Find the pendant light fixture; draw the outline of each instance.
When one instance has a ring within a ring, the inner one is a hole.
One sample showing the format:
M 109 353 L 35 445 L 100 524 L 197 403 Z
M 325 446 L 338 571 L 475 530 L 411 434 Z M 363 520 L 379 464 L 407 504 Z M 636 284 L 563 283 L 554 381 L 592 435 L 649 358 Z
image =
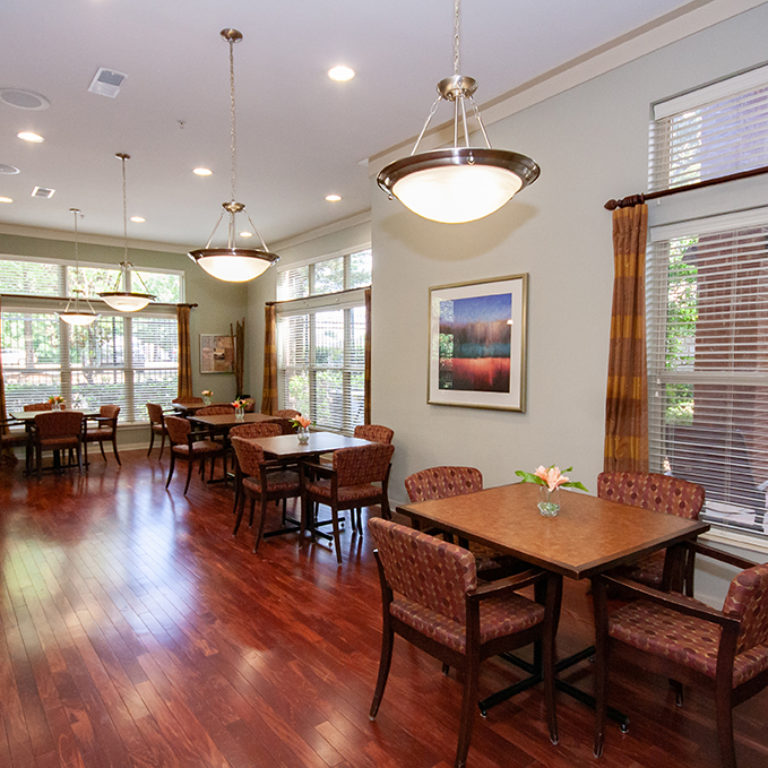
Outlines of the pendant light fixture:
M 126 178 L 126 162 L 131 156 L 125 153 L 116 153 L 115 157 L 121 160 L 122 176 L 123 235 L 124 243 L 124 255 L 120 265 L 120 271 L 113 291 L 101 292 L 97 295 L 110 307 L 120 312 L 134 312 L 144 308 L 151 302 L 157 298 L 149 292 L 139 272 L 134 272 L 144 287 L 145 293 L 129 291 L 128 286 L 129 277 L 128 270 L 133 266 L 128 260 L 127 211 Z M 120 290 L 122 284 L 124 290 Z
M 219 33 L 229 45 L 231 140 L 231 197 L 229 201 L 222 204 L 224 211 L 220 215 L 205 247 L 201 249 L 190 251 L 188 255 L 212 276 L 221 280 L 233 282 L 243 282 L 256 278 L 280 258 L 276 255 L 268 251 L 266 244 L 247 212 L 245 215 L 253 233 L 258 237 L 261 244 L 261 249 L 237 247 L 236 238 L 240 230 L 236 225 L 236 215 L 245 210 L 245 204 L 236 201 L 236 160 L 237 148 L 233 44 L 242 40 L 243 34 L 236 29 L 226 28 Z M 226 246 L 212 248 L 211 244 L 225 212 L 229 215 Z
M 437 86 L 438 94 L 410 156 L 390 163 L 378 175 L 377 180 L 380 187 L 391 196 L 396 197 L 407 207 L 422 217 L 444 223 L 462 223 L 482 218 L 499 209 L 519 191 L 536 180 L 540 172 L 539 166 L 529 157 L 512 151 L 491 148 L 474 96 L 477 86 L 475 79 L 460 74 L 460 0 L 454 0 L 454 74 L 440 81 Z M 439 105 L 442 100 L 453 103 L 453 143 L 451 147 L 417 153 L 420 144 Z M 476 120 L 485 143 L 484 147 L 470 147 L 467 112 L 467 101 Z M 466 146 L 459 146 L 460 122 Z
M 71 290 L 73 297 L 70 297 L 64 311 L 58 313 L 61 320 L 69 325 L 76 326 L 86 326 L 92 324 L 98 316 L 87 297 L 85 299 L 88 309 L 82 308 L 80 304 L 80 295 L 84 292 L 78 287 Z M 75 276 L 74 283 L 76 287 L 80 285 L 79 258 L 78 227 L 78 217 L 80 214 L 80 209 L 70 207 L 69 211 L 73 214 L 74 222 L 75 244 Z M 74 306 L 71 305 L 74 300 Z

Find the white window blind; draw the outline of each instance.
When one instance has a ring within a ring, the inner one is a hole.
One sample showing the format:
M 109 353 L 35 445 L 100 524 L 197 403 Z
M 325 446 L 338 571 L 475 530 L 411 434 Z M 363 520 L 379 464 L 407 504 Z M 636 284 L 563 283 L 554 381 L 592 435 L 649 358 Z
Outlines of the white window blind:
M 317 427 L 349 434 L 363 421 L 365 404 L 364 389 L 364 369 L 366 316 L 362 286 L 370 285 L 371 265 L 370 248 L 352 252 L 285 269 L 278 275 L 278 297 L 284 301 L 277 307 L 278 399 L 280 408 L 294 408 L 310 418 Z
M 654 107 L 654 119 L 651 125 L 649 161 L 649 186 L 651 191 L 682 186 L 717 177 L 768 165 L 768 67 L 762 67 L 722 81 L 676 98 L 657 103 Z

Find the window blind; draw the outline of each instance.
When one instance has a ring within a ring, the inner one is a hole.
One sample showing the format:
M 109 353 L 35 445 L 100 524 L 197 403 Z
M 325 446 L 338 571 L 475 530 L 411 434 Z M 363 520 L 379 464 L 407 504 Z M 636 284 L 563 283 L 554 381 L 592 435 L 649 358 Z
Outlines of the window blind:
M 649 186 L 651 191 L 677 187 L 717 177 L 768 165 L 768 67 L 761 67 L 676 98 L 657 103 L 654 107 L 654 118 L 650 127 Z
M 652 469 L 700 483 L 706 490 L 705 518 L 722 526 L 765 535 L 766 491 L 768 487 L 768 211 L 763 211 L 763 224 L 756 223 L 754 211 L 739 224 L 724 217 L 681 225 L 681 234 L 672 235 L 669 226 L 651 234 L 646 285 L 649 383 L 649 450 Z

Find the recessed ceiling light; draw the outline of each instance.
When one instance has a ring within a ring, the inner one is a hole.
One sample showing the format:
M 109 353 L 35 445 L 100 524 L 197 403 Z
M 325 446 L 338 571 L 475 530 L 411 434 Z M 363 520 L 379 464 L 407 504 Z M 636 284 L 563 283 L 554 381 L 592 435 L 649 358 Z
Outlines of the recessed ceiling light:
M 193 169 L 193 174 L 204 177 L 212 175 L 212 170 L 208 168 L 204 167 L 198 167 Z
M 145 223 L 146 221 L 145 217 L 139 216 L 132 216 L 131 218 L 130 216 L 130 221 L 136 223 Z
M 355 71 L 346 65 L 336 65 L 328 71 L 328 77 L 337 82 L 347 82 L 355 77 Z
M 329 194 L 325 196 L 325 200 L 329 202 L 338 202 L 342 200 L 342 198 L 340 195 L 333 193 L 334 194 Z
M 13 203 L 13 198 L 5 196 L 0 196 L 0 203 L 4 203 L 8 204 Z
M 0 174 L 8 175 L 12 175 L 19 174 L 20 172 L 19 168 L 11 165 L 7 164 L 0 163 Z
M 253 233 L 249 231 L 242 231 L 244 232 L 240 232 L 240 237 L 247 238 L 253 237 Z
M 40 135 L 31 131 L 20 131 L 17 135 L 18 138 L 31 143 L 42 143 L 45 139 Z
M 0 90 L 0 101 L 10 106 L 21 109 L 32 110 L 46 110 L 50 105 L 50 101 L 44 96 L 40 94 L 22 89 L 16 88 L 4 88 Z

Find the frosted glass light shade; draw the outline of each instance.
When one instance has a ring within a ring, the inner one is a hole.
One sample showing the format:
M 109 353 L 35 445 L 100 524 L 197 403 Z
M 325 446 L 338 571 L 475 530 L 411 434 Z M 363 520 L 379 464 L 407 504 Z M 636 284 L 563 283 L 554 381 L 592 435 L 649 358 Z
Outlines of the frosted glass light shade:
M 201 249 L 189 252 L 189 256 L 201 266 L 208 274 L 222 281 L 237 282 L 244 282 L 257 278 L 279 259 L 278 255 L 262 250 L 234 248 L 232 249 Z
M 67 311 L 58 313 L 61 320 L 69 325 L 76 326 L 86 326 L 92 324 L 98 316 L 96 313 L 76 311 Z
M 116 291 L 99 293 L 99 297 L 109 306 L 117 311 L 126 312 L 131 312 L 138 311 L 146 307 L 154 297 L 148 294 L 128 292 L 118 292 Z
M 536 180 L 540 171 L 535 162 L 526 156 L 503 150 L 476 148 L 450 148 L 423 153 L 396 161 L 383 169 L 378 176 L 378 184 L 390 194 L 397 197 L 405 206 L 422 217 L 444 223 L 461 223 L 480 219 L 499 209 L 521 189 Z

